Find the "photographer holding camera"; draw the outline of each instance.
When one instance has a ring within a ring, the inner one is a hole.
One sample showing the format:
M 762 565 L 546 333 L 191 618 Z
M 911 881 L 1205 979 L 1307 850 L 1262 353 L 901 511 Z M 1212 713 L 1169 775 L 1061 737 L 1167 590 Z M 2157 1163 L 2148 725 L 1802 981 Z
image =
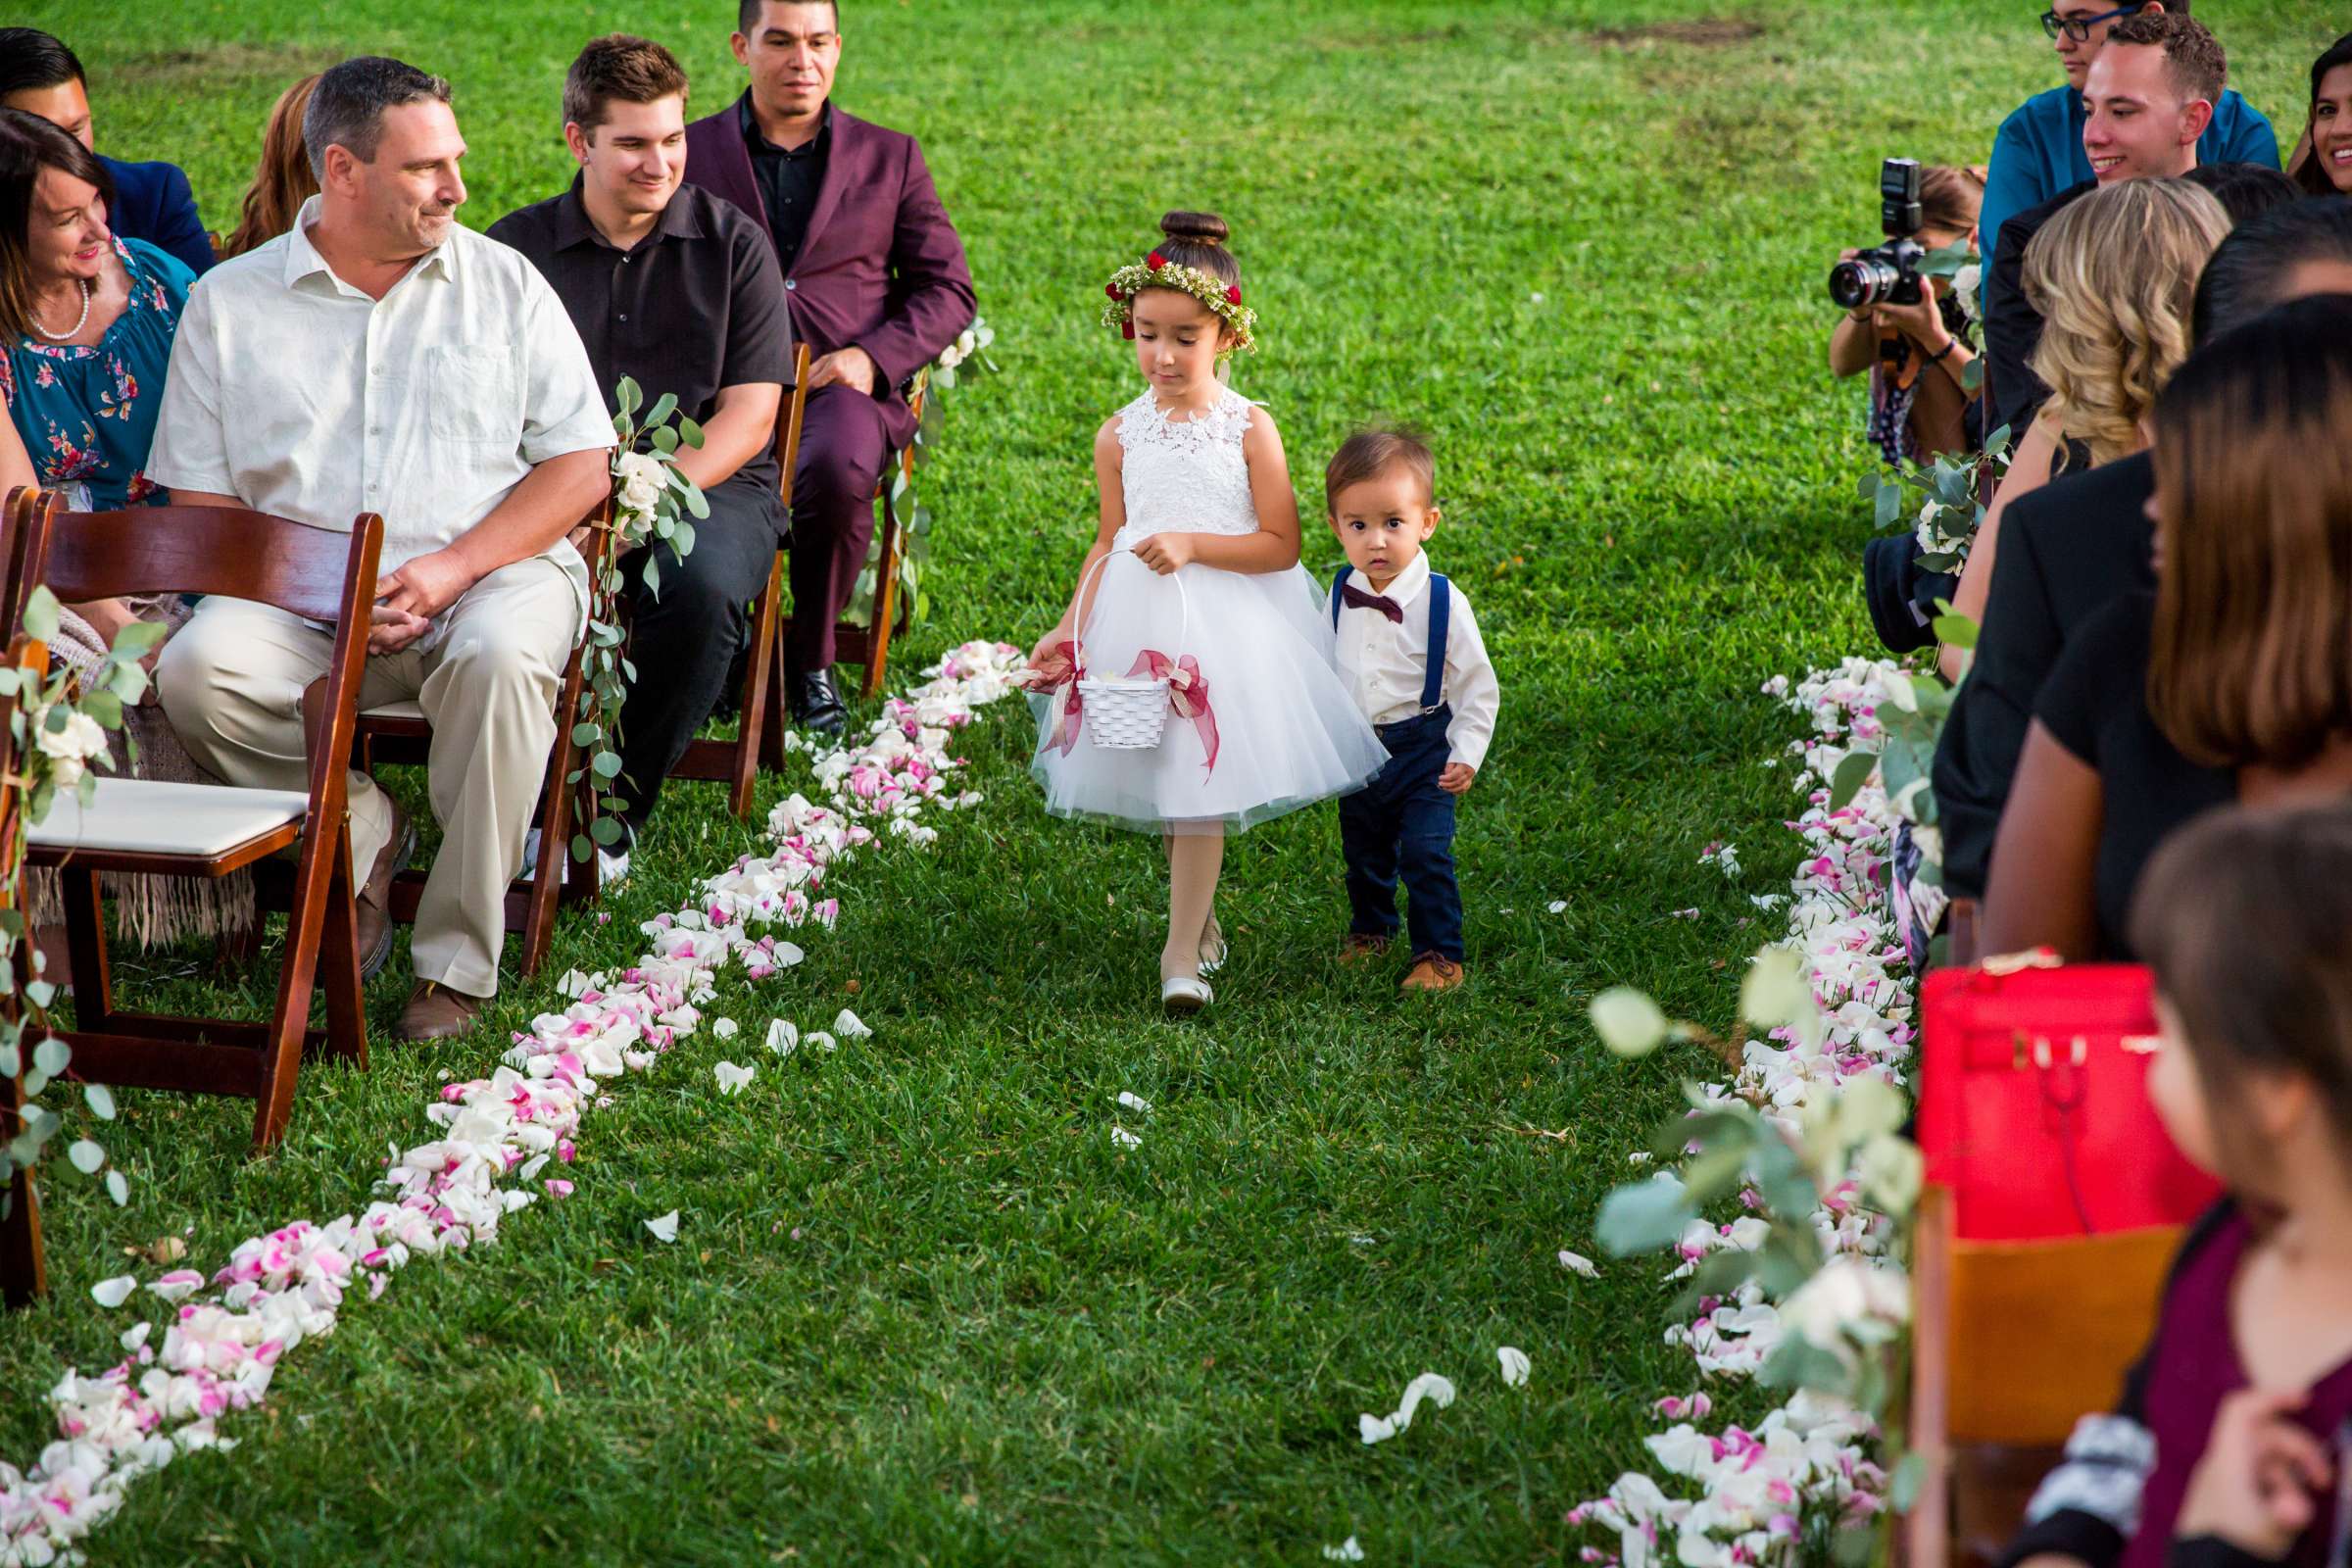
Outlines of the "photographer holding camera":
M 1975 232 L 1984 181 L 1983 171 L 1890 161 L 1882 183 L 1890 244 L 1870 252 L 1845 250 L 1833 279 L 1833 298 L 1848 310 L 1831 334 L 1829 367 L 1839 379 L 1871 372 L 1869 432 L 1889 464 L 1975 451 L 1980 443 L 1976 401 L 1966 388 L 1966 370 L 1977 355 L 1968 337 L 1973 325 L 1949 279 L 1921 277 L 1916 270 L 1925 254 L 1968 242 Z

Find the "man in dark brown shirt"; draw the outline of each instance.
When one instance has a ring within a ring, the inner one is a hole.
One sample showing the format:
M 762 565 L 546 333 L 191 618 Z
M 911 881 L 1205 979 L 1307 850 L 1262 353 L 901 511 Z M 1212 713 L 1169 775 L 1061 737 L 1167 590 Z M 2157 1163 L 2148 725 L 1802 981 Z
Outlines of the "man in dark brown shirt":
M 703 190 L 682 186 L 686 78 L 666 49 L 644 39 L 614 35 L 591 42 L 571 68 L 564 90 L 565 137 L 582 171 L 567 192 L 506 216 L 488 233 L 531 259 L 564 302 L 609 398 L 624 374 L 638 382 L 648 407 L 666 393 L 705 430 L 703 447 L 678 449 L 679 466 L 705 493 L 711 509 L 683 561 L 667 544 L 657 544 L 658 588 L 646 588 L 640 562 L 624 563 L 638 677 L 622 712 L 622 774 L 615 787 L 631 838 L 606 859 L 608 875 L 625 874 L 626 845 L 654 808 L 661 784 L 719 699 L 747 624 L 746 607 L 764 587 L 786 523 L 772 447 L 778 408 L 791 375 L 791 321 L 770 242 L 757 219 Z

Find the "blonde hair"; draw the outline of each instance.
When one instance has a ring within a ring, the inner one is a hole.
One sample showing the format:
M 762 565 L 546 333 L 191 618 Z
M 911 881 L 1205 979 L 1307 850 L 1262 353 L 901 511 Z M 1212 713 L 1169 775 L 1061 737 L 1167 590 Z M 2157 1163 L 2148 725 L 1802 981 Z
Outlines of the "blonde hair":
M 2031 368 L 2052 390 L 2048 408 L 2068 438 L 2085 442 L 2095 466 L 2138 450 L 2140 421 L 2189 351 L 2194 289 L 2207 260 L 2231 227 L 2227 212 L 2210 192 L 2182 178 L 2133 179 L 2105 187 L 2069 204 L 2033 238 L 2024 257 L 2023 286 L 2045 325 Z

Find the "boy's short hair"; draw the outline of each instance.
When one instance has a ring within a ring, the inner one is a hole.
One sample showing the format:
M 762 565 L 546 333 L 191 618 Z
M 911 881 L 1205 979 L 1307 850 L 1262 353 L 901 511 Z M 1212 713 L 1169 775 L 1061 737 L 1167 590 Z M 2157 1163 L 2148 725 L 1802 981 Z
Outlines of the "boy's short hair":
M 688 97 L 688 79 L 674 57 L 662 45 L 638 36 L 616 33 L 591 40 L 568 70 L 563 95 L 564 120 L 591 132 L 607 121 L 612 102 L 654 103 L 670 96 Z
M 2220 102 L 2228 81 L 2227 53 L 2211 31 L 2181 11 L 2149 12 L 2142 10 L 2115 24 L 2105 41 L 2106 46 L 2123 45 L 2157 46 L 2165 56 L 2169 78 L 2186 101 Z
M 1410 427 L 1370 426 L 1354 431 L 1343 443 L 1327 466 L 1325 479 L 1327 514 L 1336 515 L 1338 495 L 1348 486 L 1377 477 L 1399 466 L 1408 468 L 1419 481 L 1425 501 L 1434 501 L 1434 455 L 1424 436 Z

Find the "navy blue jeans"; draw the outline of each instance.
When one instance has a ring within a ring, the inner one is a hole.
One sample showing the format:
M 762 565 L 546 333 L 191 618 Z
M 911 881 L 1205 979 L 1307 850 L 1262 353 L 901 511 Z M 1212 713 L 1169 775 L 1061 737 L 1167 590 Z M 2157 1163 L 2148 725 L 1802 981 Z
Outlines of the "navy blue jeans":
M 1406 889 L 1411 950 L 1416 955 L 1434 952 L 1457 963 L 1463 961 L 1462 907 L 1451 849 L 1455 825 L 1455 800 L 1437 783 L 1450 754 L 1446 732 L 1451 716 L 1448 707 L 1377 728 L 1391 760 L 1363 789 L 1340 798 L 1340 815 L 1353 934 L 1389 938 L 1399 929 L 1394 895 L 1400 876 Z

